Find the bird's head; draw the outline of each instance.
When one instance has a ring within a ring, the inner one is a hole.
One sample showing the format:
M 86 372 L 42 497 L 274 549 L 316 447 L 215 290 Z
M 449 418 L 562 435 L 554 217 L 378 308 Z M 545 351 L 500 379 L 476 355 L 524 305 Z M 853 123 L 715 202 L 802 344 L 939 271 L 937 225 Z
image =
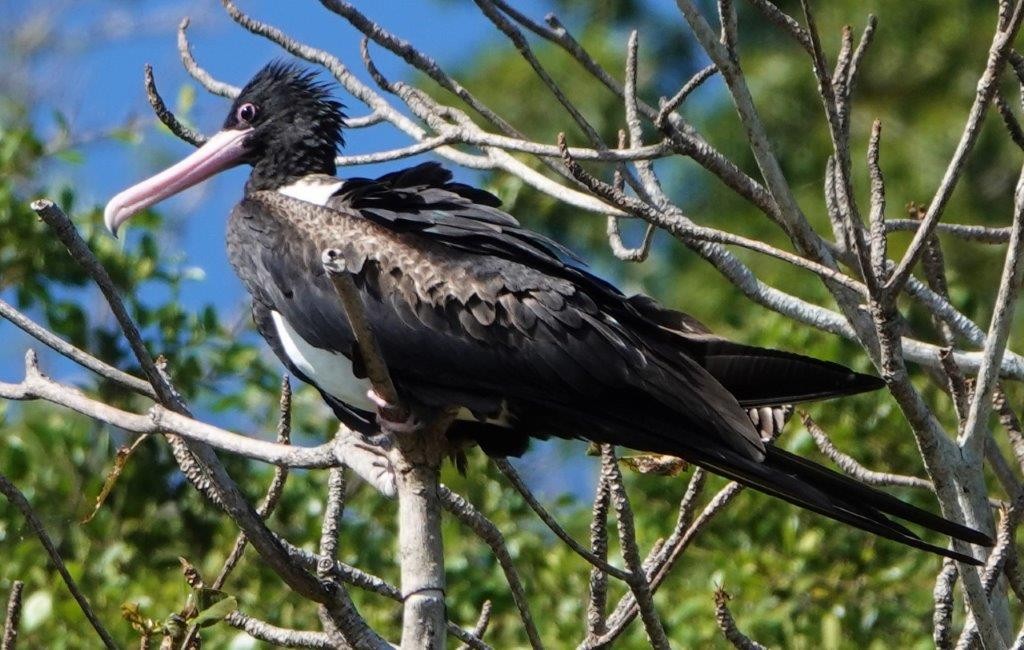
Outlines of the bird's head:
M 329 86 L 316 80 L 314 73 L 293 64 L 275 61 L 262 68 L 245 86 L 234 101 L 221 130 L 188 157 L 162 172 L 119 193 L 107 203 L 104 215 L 106 225 L 113 233 L 133 215 L 226 169 L 242 164 L 253 165 L 247 188 L 254 190 L 276 189 L 306 175 L 318 173 L 334 175 L 336 169 L 334 160 L 343 141 L 342 132 L 344 117 L 341 104 L 331 98 Z

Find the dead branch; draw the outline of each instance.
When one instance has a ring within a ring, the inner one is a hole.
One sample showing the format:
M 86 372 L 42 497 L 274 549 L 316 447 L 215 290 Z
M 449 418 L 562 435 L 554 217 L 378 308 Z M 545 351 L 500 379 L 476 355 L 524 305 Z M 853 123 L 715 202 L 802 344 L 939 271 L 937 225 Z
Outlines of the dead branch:
M 24 582 L 16 579 L 12 584 L 11 590 L 9 595 L 5 612 L 5 620 L 2 640 L 0 640 L 0 650 L 14 650 L 16 649 L 22 604 L 22 597 L 24 586 Z

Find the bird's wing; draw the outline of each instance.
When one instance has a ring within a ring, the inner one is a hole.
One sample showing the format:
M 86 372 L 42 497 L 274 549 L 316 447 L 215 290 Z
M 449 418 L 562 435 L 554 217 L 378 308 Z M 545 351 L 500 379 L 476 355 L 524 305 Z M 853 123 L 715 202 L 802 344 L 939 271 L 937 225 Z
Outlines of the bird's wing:
M 395 382 L 411 396 L 436 405 L 461 405 L 482 416 L 497 416 L 505 404 L 544 417 L 545 434 L 587 437 L 640 448 L 674 450 L 682 437 L 694 445 L 727 446 L 748 457 L 760 458 L 764 446 L 746 414 L 734 397 L 697 363 L 683 354 L 669 363 L 646 348 L 641 340 L 599 303 L 605 302 L 570 272 L 561 277 L 536 267 L 534 254 L 522 256 L 520 261 L 448 245 L 416 231 L 393 230 L 354 211 L 335 210 L 270 192 L 248 194 L 235 210 L 231 231 L 248 232 L 244 254 L 251 256 L 248 285 L 260 301 L 279 312 L 309 345 L 357 358 L 345 313 L 321 264 L 322 250 L 337 249 L 360 290 L 364 306 Z
M 451 173 L 437 163 L 426 163 L 375 179 L 351 179 L 345 182 L 327 205 L 340 210 L 352 210 L 394 232 L 408 232 L 460 251 L 517 261 L 573 283 L 630 328 L 645 335 L 645 342 L 657 349 L 659 340 L 665 343 L 658 351 L 671 357 L 682 355 L 695 360 L 746 407 L 774 406 L 875 390 L 885 385 L 875 377 L 854 372 L 841 365 L 788 352 L 735 343 L 712 334 L 708 328 L 687 313 L 667 309 L 648 296 L 638 295 L 625 299 L 615 287 L 581 268 L 572 252 L 544 236 L 522 227 L 514 218 L 499 209 L 499 199 L 484 191 L 451 181 Z

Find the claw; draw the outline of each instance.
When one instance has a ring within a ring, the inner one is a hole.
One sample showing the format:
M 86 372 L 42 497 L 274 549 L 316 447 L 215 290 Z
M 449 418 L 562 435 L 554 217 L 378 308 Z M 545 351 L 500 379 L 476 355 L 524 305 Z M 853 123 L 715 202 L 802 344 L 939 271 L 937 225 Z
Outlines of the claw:
M 335 457 L 383 495 L 388 498 L 394 498 L 397 492 L 395 472 L 388 455 L 388 450 L 385 446 L 372 442 L 356 433 L 350 431 L 346 433 L 341 433 L 336 440 L 334 450 Z
M 392 407 L 386 400 L 381 397 L 371 388 L 366 393 L 368 399 L 376 405 L 380 409 L 387 409 Z
M 794 410 L 791 405 L 781 405 L 783 406 L 752 408 L 748 409 L 748 415 L 761 437 L 762 441 L 766 443 L 770 442 L 779 435 Z
M 367 391 L 367 396 L 377 407 L 377 416 L 378 422 L 383 424 L 390 431 L 401 434 L 408 434 L 416 432 L 422 425 L 421 420 L 411 411 L 406 413 L 403 418 L 395 415 L 400 412 L 397 406 L 380 397 L 372 388 Z

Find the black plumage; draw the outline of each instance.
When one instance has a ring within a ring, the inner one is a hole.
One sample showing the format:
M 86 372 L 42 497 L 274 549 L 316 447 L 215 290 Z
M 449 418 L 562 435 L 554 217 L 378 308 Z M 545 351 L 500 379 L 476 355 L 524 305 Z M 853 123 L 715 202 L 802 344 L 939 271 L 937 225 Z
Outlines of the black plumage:
M 473 416 L 456 421 L 449 435 L 476 441 L 488 454 L 521 454 L 531 437 L 581 438 L 676 456 L 810 510 L 904 544 L 970 562 L 974 559 L 922 541 L 890 515 L 975 544 L 992 544 L 986 535 L 932 514 L 764 442 L 746 409 L 859 393 L 883 387 L 882 381 L 830 362 L 731 342 L 715 335 L 691 316 L 665 308 L 649 296 L 627 296 L 591 273 L 563 246 L 518 224 L 490 193 L 452 181 L 450 172 L 431 162 L 376 178 L 334 179 L 334 150 L 340 143 L 340 106 L 306 72 L 275 63 L 255 77 L 236 100 L 225 126 L 234 161 L 253 164 L 254 172 L 228 223 L 228 257 L 253 298 L 255 324 L 284 363 L 300 378 L 316 385 L 342 421 L 364 433 L 374 429 L 374 415 L 333 392 L 321 377 L 355 361 L 354 375 L 362 376 L 353 336 L 343 308 L 320 262 L 323 249 L 337 249 L 353 277 L 394 382 L 403 398 L 434 407 L 460 406 Z M 142 191 L 132 188 L 110 202 L 107 221 L 116 228 Z M 299 340 L 316 362 L 287 349 Z

